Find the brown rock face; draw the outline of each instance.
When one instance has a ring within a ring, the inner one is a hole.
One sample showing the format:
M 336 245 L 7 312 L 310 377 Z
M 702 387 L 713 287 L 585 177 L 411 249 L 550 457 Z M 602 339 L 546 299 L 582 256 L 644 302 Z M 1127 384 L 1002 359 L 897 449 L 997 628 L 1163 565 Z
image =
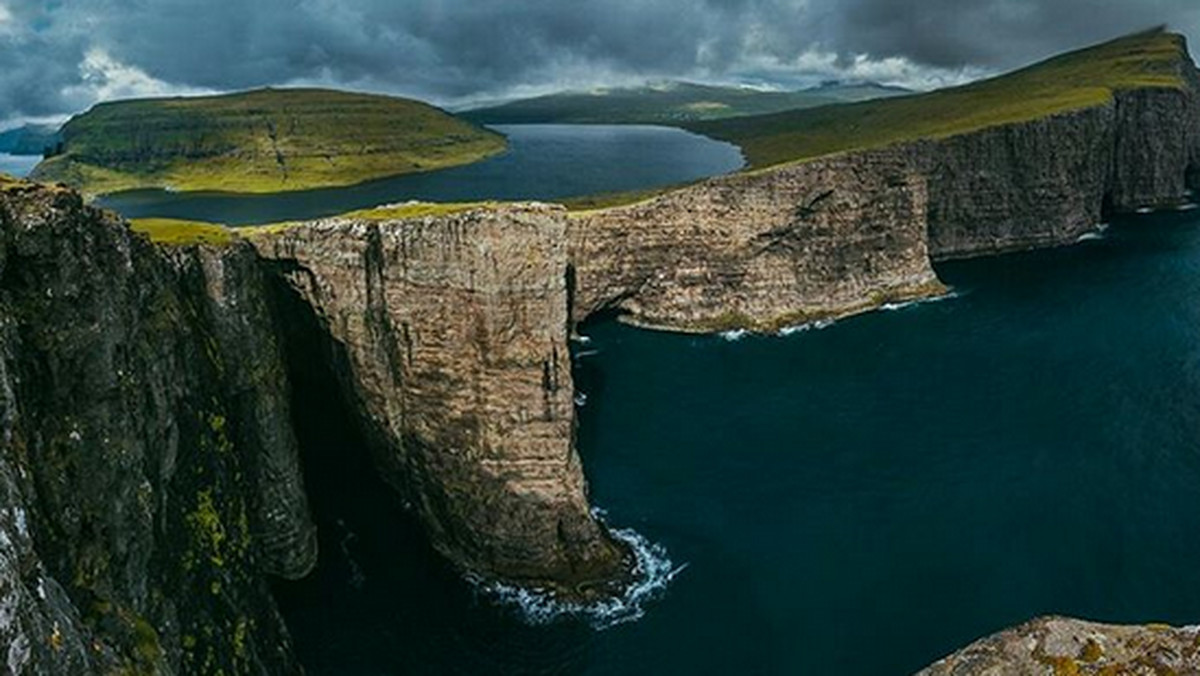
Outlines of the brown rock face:
M 572 215 L 569 232 L 575 289 L 572 314 L 577 321 L 600 309 L 621 309 L 633 323 L 676 330 L 709 331 L 737 328 L 773 330 L 792 324 L 866 310 L 886 302 L 923 296 L 942 291 L 930 264 L 926 235 L 927 192 L 924 178 L 910 171 L 900 155 L 883 151 L 713 179 L 635 205 Z
M 382 475 L 412 503 L 425 523 L 435 546 L 463 569 L 486 577 L 553 587 L 572 594 L 589 585 L 621 578 L 625 553 L 590 514 L 579 458 L 573 446 L 573 391 L 567 343 L 567 255 L 564 215 L 559 208 L 528 206 L 396 222 L 326 221 L 254 239 L 261 256 L 271 260 L 315 315 L 334 343 L 335 371 L 342 375 L 344 395 L 360 413 Z
M 1032 674 L 1069 674 L 1082 676 L 1106 674 L 1162 674 L 1191 675 L 1200 674 L 1200 627 L 1174 628 L 1161 625 L 1123 626 L 1101 624 L 1066 618 L 1051 617 L 1038 619 L 983 639 L 919 672 L 918 676 L 1024 676 Z

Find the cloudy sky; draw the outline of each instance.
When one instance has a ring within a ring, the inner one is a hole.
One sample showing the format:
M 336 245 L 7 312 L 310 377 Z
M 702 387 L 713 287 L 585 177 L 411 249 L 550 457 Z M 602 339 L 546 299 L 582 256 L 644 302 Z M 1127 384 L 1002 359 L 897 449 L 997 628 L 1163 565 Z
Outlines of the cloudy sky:
M 241 89 L 269 85 L 318 84 L 415 96 L 448 105 L 570 88 L 672 78 L 796 87 L 832 78 L 868 79 L 926 89 L 1008 69 L 1071 48 L 1165 22 L 1200 45 L 1200 0 L 0 0 L 0 129 L 26 119 L 60 119 L 103 99 Z

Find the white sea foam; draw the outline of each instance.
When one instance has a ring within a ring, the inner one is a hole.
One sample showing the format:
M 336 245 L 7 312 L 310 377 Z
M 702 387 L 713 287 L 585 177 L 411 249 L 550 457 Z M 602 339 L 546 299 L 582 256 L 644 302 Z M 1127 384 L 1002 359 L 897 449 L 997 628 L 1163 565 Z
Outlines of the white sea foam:
M 623 623 L 635 621 L 644 616 L 646 605 L 661 595 L 672 580 L 686 568 L 688 564 L 674 565 L 662 544 L 652 543 L 632 529 L 612 529 L 613 536 L 630 546 L 635 558 L 632 582 L 620 596 L 589 603 L 575 603 L 558 600 L 547 590 L 525 588 L 498 583 L 478 584 L 478 589 L 498 602 L 518 609 L 523 619 L 531 624 L 544 624 L 567 619 L 579 619 L 585 621 L 595 630 L 603 630 Z M 598 518 L 603 514 L 597 509 Z
M 1077 237 L 1076 242 L 1080 243 L 1088 241 L 1093 241 L 1105 239 L 1105 234 L 1101 231 L 1092 231 L 1084 233 Z
M 736 329 L 734 330 L 724 331 L 719 334 L 724 340 L 732 342 L 738 341 L 744 338 L 751 333 L 745 329 Z
M 591 337 L 584 335 L 580 334 L 572 337 L 572 340 L 582 345 L 589 345 L 592 341 Z
M 585 350 L 587 351 L 582 351 L 576 354 L 574 358 L 579 359 L 596 355 L 600 353 L 599 350 Z
M 1176 207 L 1177 211 L 1189 211 L 1197 209 L 1199 205 L 1198 204 L 1189 202 L 1180 205 Z
M 829 319 L 824 319 L 786 327 L 779 330 L 778 335 L 783 336 L 788 336 L 813 330 L 820 330 L 834 325 L 837 320 Z
M 583 407 L 586 403 L 588 398 L 585 392 L 576 392 L 574 397 L 574 401 L 575 405 L 579 407 Z
M 936 296 L 925 298 L 921 298 L 908 301 L 893 303 L 886 303 L 880 306 L 880 309 L 886 311 L 895 311 L 932 303 L 958 298 L 960 294 L 957 290 L 952 290 L 946 293 Z
M 1136 214 L 1149 214 L 1154 212 L 1154 209 L 1151 207 L 1143 207 L 1136 210 Z

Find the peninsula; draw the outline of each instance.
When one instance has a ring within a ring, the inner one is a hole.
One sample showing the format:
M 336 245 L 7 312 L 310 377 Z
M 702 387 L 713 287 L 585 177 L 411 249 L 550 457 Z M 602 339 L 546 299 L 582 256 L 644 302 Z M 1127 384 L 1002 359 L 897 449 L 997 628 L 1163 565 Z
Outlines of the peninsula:
M 267 193 L 356 184 L 370 180 L 467 164 L 503 152 L 507 144 L 501 135 L 466 122 L 425 103 L 393 97 L 315 89 L 265 89 L 219 96 L 125 101 L 101 104 L 69 121 L 61 131 L 61 151 L 38 165 L 31 176 L 37 180 L 64 183 L 91 195 L 144 188 L 192 191 Z

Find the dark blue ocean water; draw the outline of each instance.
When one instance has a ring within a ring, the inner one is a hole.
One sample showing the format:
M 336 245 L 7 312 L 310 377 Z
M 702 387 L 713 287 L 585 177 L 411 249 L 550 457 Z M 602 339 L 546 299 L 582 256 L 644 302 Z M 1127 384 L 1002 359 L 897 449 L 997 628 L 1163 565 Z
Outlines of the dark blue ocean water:
M 509 152 L 475 164 L 439 171 L 388 178 L 350 187 L 261 195 L 218 193 L 172 193 L 160 190 L 131 191 L 103 197 L 96 203 L 117 210 L 129 218 L 162 217 L 193 219 L 242 225 L 317 218 L 384 204 L 416 200 L 449 202 L 483 200 L 556 200 L 574 196 L 648 188 L 676 184 L 736 170 L 744 163 L 737 147 L 673 128 L 644 126 L 515 125 L 494 127 L 509 138 Z
M 820 330 L 738 340 L 647 332 L 607 321 L 584 327 L 592 342 L 577 350 L 576 381 L 588 399 L 580 411 L 579 443 L 595 501 L 614 525 L 634 528 L 685 566 L 640 618 L 599 631 L 581 619 L 534 626 L 461 580 L 437 558 L 391 497 L 345 461 L 319 466 L 323 559 L 318 573 L 305 582 L 280 586 L 280 600 L 310 674 L 476 673 L 907 674 L 982 635 L 1037 615 L 1058 612 L 1109 622 L 1200 622 L 1200 320 L 1200 216 L 1174 214 L 1121 218 L 1102 239 L 1063 249 L 942 265 L 938 272 L 956 291 L 955 298 L 847 319 Z M 334 447 L 346 439 L 316 440 Z

